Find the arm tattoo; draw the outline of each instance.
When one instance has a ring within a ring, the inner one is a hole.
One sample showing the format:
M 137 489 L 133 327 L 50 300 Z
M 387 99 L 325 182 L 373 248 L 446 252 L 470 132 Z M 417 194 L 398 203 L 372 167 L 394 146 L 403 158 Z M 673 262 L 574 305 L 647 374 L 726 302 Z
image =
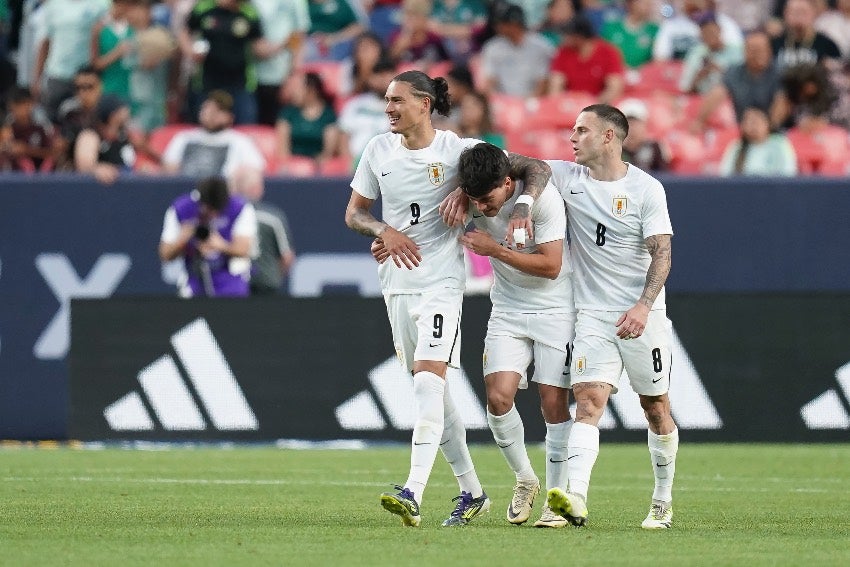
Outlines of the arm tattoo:
M 647 272 L 645 286 L 639 302 L 651 308 L 654 302 L 661 290 L 669 274 L 671 267 L 671 235 L 668 234 L 652 235 L 644 240 L 652 259 Z
M 351 211 L 348 220 L 348 226 L 355 231 L 365 236 L 376 237 L 382 232 L 386 225 L 377 219 L 365 208 L 356 208 Z
M 551 176 L 551 169 L 549 165 L 540 160 L 509 152 L 508 156 L 510 163 L 510 174 L 513 179 L 522 179 L 525 185 L 523 193 L 537 199 L 540 195 L 545 187 Z

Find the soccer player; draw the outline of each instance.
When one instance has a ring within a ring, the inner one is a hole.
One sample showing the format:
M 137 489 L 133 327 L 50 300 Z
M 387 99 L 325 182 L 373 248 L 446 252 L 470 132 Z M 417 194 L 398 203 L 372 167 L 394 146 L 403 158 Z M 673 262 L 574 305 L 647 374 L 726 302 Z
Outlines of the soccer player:
M 624 367 L 648 420 L 648 444 L 655 481 L 650 510 L 641 527 L 648 529 L 670 528 L 673 515 L 672 492 L 679 433 L 671 415 L 668 393 L 670 381 L 672 326 L 666 315 L 664 284 L 670 271 L 672 230 L 663 186 L 657 179 L 621 159 L 623 141 L 628 133 L 628 121 L 621 111 L 610 105 L 598 104 L 585 107 L 578 117 L 570 139 L 574 147 L 576 163 L 561 161 L 548 162 L 553 170 L 552 180 L 567 204 L 577 317 L 570 378 L 577 407 L 568 442 L 568 485 L 548 490 L 547 505 L 576 525 L 583 525 L 587 517 L 586 503 L 592 468 L 599 452 L 599 422 L 610 395 L 617 392 L 620 377 Z
M 461 139 L 451 132 L 435 130 L 430 119 L 433 111 L 446 115 L 450 107 L 447 82 L 442 78 L 432 79 L 420 71 L 408 71 L 395 76 L 385 95 L 391 132 L 374 137 L 366 147 L 351 184 L 353 190 L 345 215 L 347 225 L 361 234 L 381 239 L 391 259 L 378 267 L 397 355 L 413 377 L 416 415 L 412 438 L 410 471 L 407 481 L 394 493 L 384 493 L 380 500 L 385 509 L 400 516 L 404 525 L 415 526 L 421 523 L 420 504 L 439 447 L 457 476 L 461 492 L 454 510 L 443 526 L 465 525 L 491 505 L 479 482 L 466 443 L 466 432 L 446 386 L 446 367 L 459 365 L 461 309 L 465 270 L 460 242 L 461 229 L 446 226 L 438 215 L 438 205 L 457 185 L 457 165 L 461 150 L 480 141 Z M 542 162 L 511 154 L 512 171 L 539 192 L 549 179 L 549 168 Z M 378 221 L 369 210 L 380 195 L 384 220 Z
M 512 500 L 507 510 L 507 521 L 518 525 L 528 521 L 540 485 L 525 448 L 523 422 L 514 402 L 518 388 L 527 388 L 527 368 L 534 361 L 533 381 L 537 382 L 546 429 L 546 489 L 566 485 L 567 441 L 572 422 L 569 413 L 569 347 L 573 337 L 575 318 L 569 262 L 565 245 L 566 216 L 561 196 L 551 184 L 546 186 L 530 212 L 534 236 L 521 250 L 505 245 L 503 238 L 507 230 L 513 205 L 522 193 L 523 184 L 510 176 L 508 158 L 502 150 L 490 144 L 482 143 L 464 150 L 460 157 L 459 170 L 460 185 L 472 203 L 474 230 L 466 233 L 460 241 L 473 252 L 491 258 L 495 279 L 491 293 L 492 309 L 485 341 L 484 370 L 488 404 L 488 422 L 497 444 L 517 479 Z M 535 527 L 564 527 L 568 521 L 545 506 Z
M 677 427 L 671 415 L 668 395 L 671 359 L 672 327 L 666 316 L 664 284 L 670 271 L 672 230 L 662 183 L 635 166 L 622 161 L 622 143 L 628 133 L 628 121 L 621 111 L 610 105 L 598 104 L 585 107 L 578 116 L 571 139 L 577 162 L 547 161 L 553 171 L 552 182 L 566 201 L 577 314 L 571 364 L 571 383 L 577 408 L 568 441 L 568 484 L 548 490 L 547 506 L 576 526 L 585 525 L 588 513 L 586 503 L 592 469 L 599 451 L 599 422 L 610 395 L 616 393 L 624 367 L 648 420 L 648 443 L 655 482 L 649 513 L 641 526 L 646 529 L 664 529 L 672 526 L 672 488 L 679 441 Z M 446 223 L 457 224 L 464 203 L 454 195 L 440 208 Z M 508 233 L 520 226 L 528 226 L 528 210 L 516 211 L 511 218 Z M 536 188 L 526 186 L 522 194 L 533 203 L 539 194 Z

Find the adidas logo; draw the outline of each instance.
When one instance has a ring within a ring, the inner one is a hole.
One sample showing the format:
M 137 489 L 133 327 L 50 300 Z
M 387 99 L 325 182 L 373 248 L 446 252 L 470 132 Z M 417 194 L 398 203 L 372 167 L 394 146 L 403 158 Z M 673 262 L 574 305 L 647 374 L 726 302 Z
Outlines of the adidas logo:
M 396 357 L 391 357 L 372 369 L 367 376 L 375 396 L 368 390 L 363 390 L 335 408 L 335 415 L 338 423 L 344 430 L 365 431 L 383 430 L 387 428 L 387 419 L 393 428 L 400 430 L 413 430 L 415 415 L 413 396 L 413 377 L 401 367 Z M 467 429 L 488 429 L 485 410 L 473 389 L 465 372 L 461 369 L 448 368 L 447 381 L 456 406 Z
M 803 406 L 800 411 L 802 417 L 808 429 L 850 429 L 850 415 L 846 409 L 850 404 L 850 361 L 836 370 L 835 377 L 844 396 L 844 403 L 840 393 L 833 388 L 828 390 Z
M 216 430 L 227 431 L 258 430 L 259 424 L 206 321 L 201 317 L 175 333 L 170 340 L 177 358 L 165 354 L 139 372 L 138 379 L 142 392 L 132 391 L 108 406 L 103 413 L 110 428 L 115 431 L 153 431 L 157 425 L 146 407 L 145 401 L 163 429 L 170 431 L 199 431 L 207 429 L 208 421 Z

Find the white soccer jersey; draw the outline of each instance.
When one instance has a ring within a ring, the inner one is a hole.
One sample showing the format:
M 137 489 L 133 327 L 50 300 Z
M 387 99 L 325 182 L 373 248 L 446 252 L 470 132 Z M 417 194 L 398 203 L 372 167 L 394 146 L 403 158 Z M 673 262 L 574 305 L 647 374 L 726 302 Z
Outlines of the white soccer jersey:
M 571 162 L 547 161 L 552 168 L 552 182 L 560 192 L 567 206 L 571 253 L 573 261 L 575 301 L 577 309 L 606 310 L 626 310 L 634 306 L 643 292 L 651 257 L 645 245 L 645 238 L 660 234 L 673 234 L 663 186 L 658 180 L 631 164 L 623 178 L 612 182 L 599 181 L 590 177 L 588 168 Z M 652 310 L 665 308 L 665 292 L 663 287 L 653 305 Z
M 565 243 L 561 271 L 555 280 L 528 274 L 491 257 L 495 280 L 490 294 L 494 312 L 518 312 L 527 313 L 543 311 L 565 313 L 575 311 L 568 248 Z M 519 252 L 532 253 L 537 250 L 537 245 L 562 239 L 566 237 L 566 217 L 563 200 L 554 186 L 549 183 L 534 204 L 531 213 L 534 235 Z M 501 243 L 507 232 L 510 216 L 517 198 L 523 193 L 523 181 L 517 181 L 514 194 L 502 207 L 496 217 L 486 217 L 472 205 L 473 225 L 488 233 Z
M 407 235 L 418 245 L 422 260 L 419 266 L 411 270 L 400 268 L 390 259 L 378 267 L 383 293 L 400 294 L 418 293 L 435 288 L 463 289 L 465 285 L 465 270 L 462 248 L 458 240 L 463 231 L 461 227 L 449 228 L 440 217 L 438 208 L 443 199 L 458 186 L 457 175 L 459 157 L 462 150 L 481 141 L 476 139 L 462 139 L 452 132 L 437 130 L 435 138 L 428 147 L 416 150 L 407 149 L 402 144 L 402 135 L 387 133 L 373 137 L 364 151 L 351 183 L 352 189 L 366 198 L 375 200 L 380 196 L 382 200 L 382 217 L 384 222 Z

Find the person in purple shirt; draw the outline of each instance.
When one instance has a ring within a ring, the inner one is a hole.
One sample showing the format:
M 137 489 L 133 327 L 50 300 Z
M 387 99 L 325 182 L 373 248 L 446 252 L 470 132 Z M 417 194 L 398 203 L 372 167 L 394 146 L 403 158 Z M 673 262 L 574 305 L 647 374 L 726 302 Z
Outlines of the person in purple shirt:
M 186 272 L 178 283 L 181 297 L 244 297 L 249 295 L 249 280 L 251 264 L 251 255 L 255 248 L 257 225 L 255 210 L 252 205 L 240 197 L 230 194 L 225 179 L 218 177 L 209 177 L 199 181 L 196 189 L 177 198 L 166 211 L 159 249 L 159 256 L 163 262 L 170 262 L 182 257 Z

